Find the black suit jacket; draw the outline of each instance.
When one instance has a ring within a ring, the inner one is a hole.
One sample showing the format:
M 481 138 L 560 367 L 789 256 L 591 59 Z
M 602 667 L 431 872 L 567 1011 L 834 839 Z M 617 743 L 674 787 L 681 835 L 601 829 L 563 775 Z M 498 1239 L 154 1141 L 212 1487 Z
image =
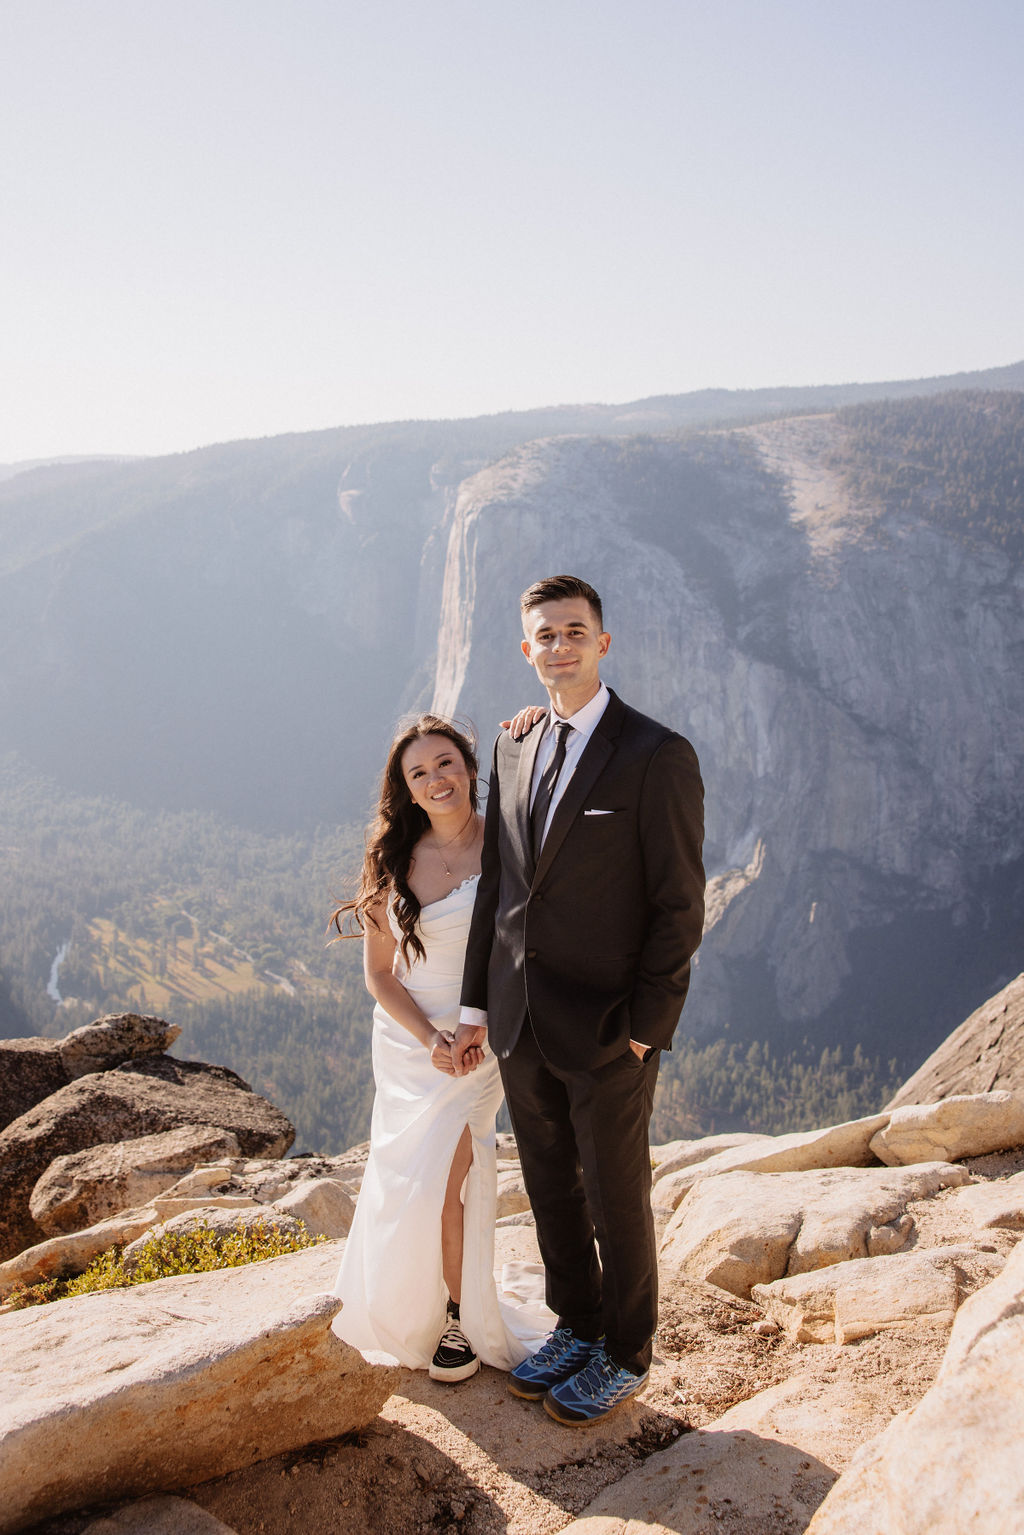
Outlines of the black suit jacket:
M 668 1049 L 689 987 L 690 960 L 700 941 L 704 915 L 703 792 L 696 755 L 686 739 L 627 706 L 613 693 L 558 804 L 535 869 L 530 848 L 529 801 L 534 766 L 544 731 L 537 726 L 521 743 L 502 732 L 495 745 L 487 805 L 482 870 L 468 944 L 461 1002 L 487 1010 L 489 1043 L 499 1057 L 509 1055 L 528 1012 L 545 1058 L 562 1069 L 594 1069 L 626 1051 L 630 1038 Z

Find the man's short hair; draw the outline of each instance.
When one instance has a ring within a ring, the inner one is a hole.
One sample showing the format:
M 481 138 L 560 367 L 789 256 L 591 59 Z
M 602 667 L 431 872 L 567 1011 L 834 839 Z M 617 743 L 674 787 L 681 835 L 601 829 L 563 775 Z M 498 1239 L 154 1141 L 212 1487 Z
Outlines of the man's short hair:
M 521 615 L 525 618 L 528 612 L 542 603 L 570 598 L 582 598 L 588 602 L 597 620 L 599 629 L 603 631 L 603 617 L 601 600 L 596 590 L 584 580 L 570 575 L 558 575 L 538 581 L 524 591 L 520 600 Z

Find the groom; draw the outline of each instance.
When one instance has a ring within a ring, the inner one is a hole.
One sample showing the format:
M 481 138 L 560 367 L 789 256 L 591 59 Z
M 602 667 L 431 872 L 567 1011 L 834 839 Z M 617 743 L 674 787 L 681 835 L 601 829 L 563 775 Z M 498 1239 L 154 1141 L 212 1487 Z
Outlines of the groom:
M 600 681 L 599 666 L 610 645 L 597 592 L 579 578 L 562 575 L 537 582 L 522 595 L 523 653 L 547 691 L 551 706 L 547 721 L 520 740 L 503 733 L 496 742 L 487 804 L 482 873 L 468 942 L 460 1023 L 452 1053 L 460 1075 L 465 1049 L 487 1039 L 498 1057 L 546 1271 L 548 1304 L 558 1317 L 558 1327 L 541 1350 L 511 1372 L 512 1393 L 539 1401 L 559 1423 L 581 1424 L 601 1417 L 646 1385 L 657 1318 L 657 1279 L 648 1134 L 661 1049 L 668 1049 L 687 993 L 690 959 L 699 944 L 703 923 L 702 788 L 695 752 L 685 739 L 626 705 Z

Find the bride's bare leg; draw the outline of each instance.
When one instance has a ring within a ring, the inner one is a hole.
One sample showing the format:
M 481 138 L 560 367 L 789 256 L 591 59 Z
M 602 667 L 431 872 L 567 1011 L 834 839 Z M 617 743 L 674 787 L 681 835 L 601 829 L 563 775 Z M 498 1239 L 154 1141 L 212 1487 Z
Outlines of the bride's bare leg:
M 443 1277 L 451 1299 L 458 1305 L 461 1300 L 461 1281 L 463 1250 L 464 1210 L 461 1195 L 462 1187 L 472 1162 L 472 1143 L 468 1124 L 461 1134 L 451 1165 L 442 1212 L 441 1233 Z

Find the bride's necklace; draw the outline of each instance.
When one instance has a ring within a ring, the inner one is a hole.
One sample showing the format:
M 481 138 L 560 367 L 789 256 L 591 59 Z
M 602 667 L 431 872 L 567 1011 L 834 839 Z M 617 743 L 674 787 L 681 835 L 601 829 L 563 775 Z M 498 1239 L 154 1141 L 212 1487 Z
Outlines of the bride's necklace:
M 443 850 L 448 848 L 458 841 L 468 826 L 475 820 L 475 812 L 471 809 L 469 816 L 453 837 L 440 845 L 433 841 L 429 845 L 437 855 L 447 876 L 451 877 L 452 871 L 444 857 Z

